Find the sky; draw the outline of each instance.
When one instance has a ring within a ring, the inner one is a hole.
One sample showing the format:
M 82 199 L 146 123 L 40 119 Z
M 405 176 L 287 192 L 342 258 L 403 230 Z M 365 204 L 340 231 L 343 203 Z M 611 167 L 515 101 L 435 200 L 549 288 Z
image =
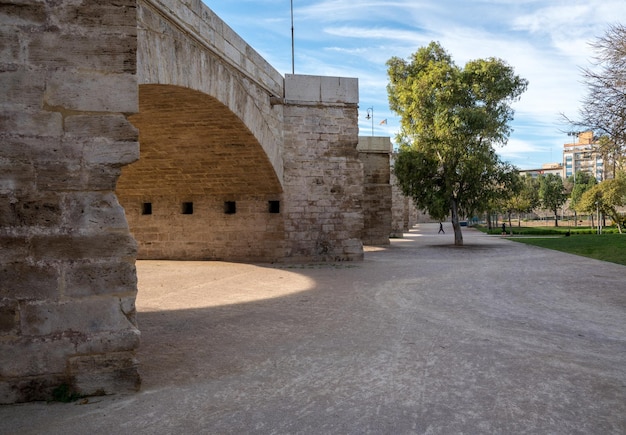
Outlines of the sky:
M 359 78 L 359 135 L 371 135 L 373 126 L 375 136 L 389 136 L 393 141 L 399 130 L 399 117 L 388 108 L 386 61 L 395 56 L 406 59 L 420 48 L 434 41 L 439 42 L 461 68 L 470 60 L 493 57 L 500 58 L 513 67 L 516 74 L 529 81 L 528 89 L 514 105 L 515 115 L 508 144 L 496 150 L 502 159 L 522 169 L 535 169 L 546 163 L 562 162 L 562 145 L 573 141 L 566 133 L 573 128 L 563 121 L 562 113 L 576 119 L 585 91 L 580 68 L 592 67 L 594 52 L 590 43 L 604 35 L 610 24 L 626 24 L 626 0 L 305 0 L 204 0 L 205 4 L 283 75 L 292 73 L 292 61 L 297 74 Z M 291 4 L 293 2 L 294 54 L 292 59 Z M 374 111 L 373 123 L 366 118 L 368 107 Z

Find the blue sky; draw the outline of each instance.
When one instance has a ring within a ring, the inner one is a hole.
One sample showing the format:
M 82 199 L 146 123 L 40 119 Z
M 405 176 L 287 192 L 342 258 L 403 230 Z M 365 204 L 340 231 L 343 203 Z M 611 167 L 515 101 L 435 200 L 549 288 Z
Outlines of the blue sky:
M 361 135 L 371 135 L 372 123 L 365 118 L 367 108 L 374 108 L 374 135 L 394 137 L 399 128 L 399 119 L 388 108 L 386 62 L 392 56 L 405 58 L 431 41 L 438 41 L 451 55 L 457 65 L 462 66 L 470 59 L 498 57 L 513 66 L 517 74 L 529 81 L 529 89 L 514 106 L 516 112 L 512 133 L 506 146 L 497 150 L 501 157 L 522 169 L 538 168 L 544 163 L 562 161 L 562 144 L 572 141 L 565 132 L 571 128 L 562 121 L 560 113 L 576 118 L 585 89 L 581 81 L 580 67 L 589 67 L 594 55 L 589 43 L 606 32 L 608 24 L 626 23 L 626 1 L 621 0 L 293 0 L 295 39 L 295 73 L 358 78 L 360 98 L 359 123 Z M 282 74 L 292 73 L 290 0 L 203 0 L 208 6 Z M 378 123 L 387 118 L 386 126 Z

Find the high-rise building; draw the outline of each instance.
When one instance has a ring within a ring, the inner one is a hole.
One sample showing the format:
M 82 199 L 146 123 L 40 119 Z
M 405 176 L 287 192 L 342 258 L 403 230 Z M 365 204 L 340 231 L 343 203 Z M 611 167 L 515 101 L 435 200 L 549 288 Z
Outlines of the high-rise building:
M 604 162 L 598 146 L 594 140 L 593 131 L 576 132 L 574 143 L 568 143 L 564 144 L 563 153 L 563 165 L 565 178 L 566 178 L 581 172 L 587 172 L 596 178 L 597 182 L 604 180 Z

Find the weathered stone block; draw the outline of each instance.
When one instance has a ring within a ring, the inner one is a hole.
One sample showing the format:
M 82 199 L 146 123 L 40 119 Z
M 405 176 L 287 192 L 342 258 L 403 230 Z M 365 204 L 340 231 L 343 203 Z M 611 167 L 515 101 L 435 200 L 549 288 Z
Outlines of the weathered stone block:
M 358 79 L 353 78 L 331 77 L 285 74 L 285 99 L 294 102 L 312 102 L 327 103 L 358 104 Z
M 94 166 L 91 166 L 86 169 L 83 180 L 84 182 L 84 189 L 90 191 L 111 191 L 115 190 L 116 184 L 119 178 L 121 172 L 121 168 L 108 165 L 98 165 Z
M 31 240 L 31 250 L 33 258 L 37 259 L 60 260 L 79 260 L 103 258 L 134 258 L 136 251 L 136 243 L 130 234 L 124 233 L 108 233 L 97 234 L 74 235 L 70 234 L 46 235 L 35 237 Z
M 45 24 L 47 16 L 46 5 L 43 1 L 27 1 L 29 0 L 16 3 L 4 3 L 0 11 L 0 25 L 25 27 L 26 26 L 39 26 Z
M 19 107 L 24 107 L 28 110 L 41 109 L 43 101 L 43 95 L 45 84 L 45 71 L 35 71 L 27 73 L 22 66 L 13 71 L 6 71 L 0 72 L 0 88 L 4 93 L 3 99 L 0 102 L 0 107 L 12 108 Z
M 83 169 L 78 161 L 76 162 L 38 162 L 35 166 L 35 170 L 37 174 L 36 184 L 37 190 L 45 192 L 59 192 L 77 190 L 81 191 L 84 190 L 83 175 Z
M 95 334 L 90 334 L 87 339 L 75 342 L 75 353 L 79 355 L 100 354 L 111 352 L 128 351 L 133 351 L 139 347 L 140 341 L 140 332 L 136 327 L 114 331 L 106 331 Z
M 104 299 L 90 299 L 32 304 L 25 303 L 21 305 L 21 330 L 24 335 L 39 336 L 44 336 L 52 334 L 60 334 L 66 331 L 80 331 L 86 334 L 127 329 L 133 326 L 120 308 L 119 299 L 112 298 Z
M 27 237 L 21 234 L 15 235 L 15 229 L 11 228 L 0 228 L 0 263 L 2 264 L 18 262 L 22 262 L 29 254 L 29 242 Z
M 27 156 L 34 165 L 40 164 L 42 162 L 79 161 L 82 157 L 82 150 L 74 147 L 75 143 L 70 146 L 62 143 L 62 136 L 54 137 L 48 137 L 26 136 L 15 134 L 2 134 L 0 131 L 0 139 L 2 143 L 0 150 L 0 156 L 15 161 L 19 161 Z
M 6 71 L 15 70 L 17 64 L 21 63 L 20 37 L 14 26 L 5 25 L 5 23 L 0 23 L 0 71 Z M 6 16 L 3 20 L 7 20 Z
M 5 110 L 0 113 L 0 132 L 10 133 L 15 135 L 47 137 L 60 137 L 62 133 L 63 118 L 61 114 L 56 112 L 38 111 L 20 111 L 18 112 Z
M 22 337 L 15 339 L 9 337 L 5 340 L 0 341 L 0 378 L 10 378 L 38 376 L 43 373 L 60 374 L 66 372 L 67 355 L 74 353 L 75 343 L 83 341 L 87 338 L 77 333 L 71 333 L 65 336 L 60 334 L 56 336 L 30 340 Z
M 134 36 L 137 28 L 136 17 L 137 0 L 116 0 L 115 2 L 101 1 L 88 1 L 66 2 L 60 5 L 55 5 L 54 18 L 60 26 L 66 26 L 70 24 L 72 28 L 85 28 L 103 34 L 120 34 L 128 36 Z
M 4 302 L 0 302 L 0 335 L 5 335 L 17 332 L 19 325 L 19 314 L 17 305 L 18 304 L 14 301 L 9 300 Z
M 39 33 L 31 34 L 27 45 L 28 63 L 44 66 L 48 69 L 62 68 L 71 63 L 76 63 L 88 70 L 95 70 L 113 74 L 128 73 L 134 73 L 136 69 L 136 39 L 129 38 L 125 35 L 108 35 L 91 32 L 85 35 L 71 34 L 47 31 Z
M 67 110 L 106 112 L 134 113 L 138 111 L 137 77 L 131 74 L 111 74 L 91 72 L 83 72 L 71 74 L 59 71 L 51 74 L 47 87 L 45 101 L 48 106 L 61 107 Z
M 65 196 L 63 203 L 63 207 L 66 211 L 64 217 L 64 226 L 68 229 L 80 229 L 81 232 L 101 232 L 107 230 L 118 230 L 123 231 L 128 228 L 124 210 L 120 205 L 115 194 L 109 191 L 102 192 L 80 193 L 72 193 Z
M 138 364 L 133 352 L 118 352 L 99 355 L 78 356 L 69 359 L 68 365 L 70 374 L 74 381 L 73 386 L 79 394 L 90 395 L 99 395 L 124 392 L 134 392 L 138 390 L 141 384 L 138 372 Z
M 52 400 L 54 396 L 54 391 L 62 385 L 67 385 L 68 380 L 65 374 L 45 374 L 47 375 L 27 377 L 25 376 L 17 378 L 0 379 L 0 404 L 6 404 L 20 402 Z
M 66 117 L 64 125 L 66 136 L 86 139 L 103 138 L 115 142 L 137 142 L 139 133 L 136 127 L 124 116 L 120 114 L 104 114 L 102 115 L 71 115 Z
M 17 226 L 50 227 L 56 227 L 60 224 L 61 220 L 62 211 L 60 206 L 59 199 L 56 195 L 51 195 L 39 198 L 31 198 L 24 200 L 17 200 L 8 195 L 0 195 L 0 227 Z
M 65 290 L 64 295 L 70 297 L 87 297 L 95 295 L 127 293 L 136 289 L 137 282 L 135 265 L 128 262 L 94 262 L 86 259 L 85 261 L 72 263 L 68 264 L 65 271 Z
M 101 165 L 83 166 L 77 163 L 69 162 L 50 162 L 46 165 L 36 164 L 37 179 L 36 186 L 38 191 L 67 192 L 98 191 L 110 191 L 114 190 L 116 182 L 121 171 L 119 167 L 110 165 Z
M 124 165 L 129 164 L 139 159 L 139 142 L 133 142 L 111 141 L 107 139 L 93 139 L 84 142 L 83 150 L 85 163 L 92 165 L 110 165 L 118 167 Z
M 35 170 L 31 164 L 12 162 L 0 159 L 0 195 L 7 196 L 12 196 L 23 195 L 27 192 L 34 190 L 36 179 L 36 175 Z
M 0 264 L 0 298 L 10 298 L 17 301 L 22 300 L 56 300 L 59 295 L 59 274 L 55 266 L 41 262 L 33 264 L 22 262 L 14 262 Z

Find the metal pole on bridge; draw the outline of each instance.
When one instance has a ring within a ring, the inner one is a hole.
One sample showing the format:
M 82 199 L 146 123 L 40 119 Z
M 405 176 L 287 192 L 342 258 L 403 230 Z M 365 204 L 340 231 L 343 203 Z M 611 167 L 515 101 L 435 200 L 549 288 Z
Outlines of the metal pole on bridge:
M 292 61 L 292 74 L 295 74 L 295 70 L 294 49 L 294 28 L 293 7 L 293 0 L 290 1 L 291 5 L 291 41 Z

